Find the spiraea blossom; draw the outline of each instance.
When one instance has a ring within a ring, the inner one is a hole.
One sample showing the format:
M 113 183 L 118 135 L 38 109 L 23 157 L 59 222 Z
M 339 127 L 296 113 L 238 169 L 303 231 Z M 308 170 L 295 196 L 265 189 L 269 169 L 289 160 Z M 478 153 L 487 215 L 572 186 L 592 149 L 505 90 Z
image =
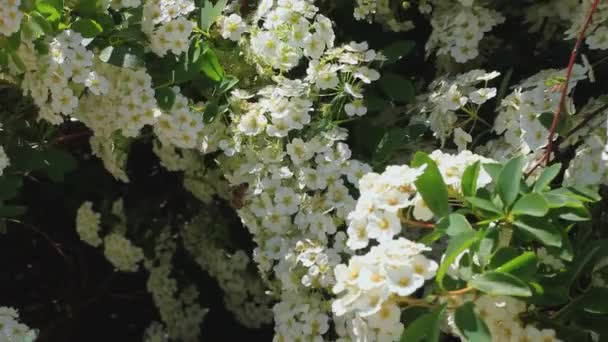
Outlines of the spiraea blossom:
M 143 260 L 144 257 L 142 249 L 133 245 L 130 240 L 117 233 L 112 233 L 104 237 L 104 253 L 107 259 L 117 268 L 122 271 L 128 271 L 135 272 L 139 267 L 139 262 Z
M 479 44 L 485 34 L 492 30 L 493 27 L 504 22 L 505 20 L 504 16 L 496 11 L 482 6 L 480 1 L 446 1 L 439 0 L 435 1 L 430 1 L 433 6 L 430 22 L 433 28 L 433 31 L 425 46 L 428 54 L 436 50 L 436 55 L 450 55 L 457 63 L 463 63 L 475 58 L 479 55 Z
M 38 334 L 36 330 L 30 328 L 26 325 L 19 322 L 19 315 L 18 311 L 10 307 L 0 307 L 0 340 L 9 342 L 14 341 L 34 341 Z
M 557 106 L 561 93 L 552 89 L 560 83 L 554 79 L 564 73 L 560 70 L 544 70 L 523 81 L 514 91 L 503 99 L 496 119 L 494 123 L 494 131 L 499 134 L 503 134 L 504 140 L 516 153 L 521 153 L 525 155 L 538 150 L 546 145 L 550 130 L 543 125 L 540 118 L 543 113 L 552 112 Z M 568 88 L 569 93 L 579 81 L 586 78 L 587 69 L 577 63 L 574 67 Z M 574 114 L 573 105 L 569 101 L 565 115 Z
M 19 0 L 2 0 L 0 3 L 0 35 L 9 36 L 19 30 L 21 21 L 23 17 L 23 13 L 20 9 L 21 1 Z
M 1 177 L 5 169 L 9 166 L 10 166 L 10 160 L 2 146 L 0 146 L 0 175 Z
M 472 141 L 472 137 L 465 129 L 470 130 L 476 122 L 481 120 L 480 124 L 487 124 L 479 116 L 480 109 L 483 104 L 495 97 L 497 92 L 496 88 L 487 86 L 489 82 L 501 74 L 497 72 L 488 72 L 477 69 L 453 77 L 439 78 L 429 85 L 430 94 L 419 95 L 420 102 L 413 107 L 419 111 L 419 115 L 414 121 L 421 121 L 428 125 L 436 137 L 443 145 L 451 135 L 455 144 L 461 150 L 465 150 L 467 145 Z
M 187 18 L 187 14 L 195 10 L 194 2 L 190 0 L 180 0 L 176 1 L 160 0 L 154 0 L 152 1 L 146 1 L 143 7 L 142 31 L 150 38 L 150 47 L 153 52 L 161 57 L 166 55 L 169 51 L 175 55 L 179 55 L 189 49 L 189 40 L 194 24 Z
M 95 212 L 92 208 L 93 203 L 88 201 L 83 203 L 80 207 L 77 212 L 76 221 L 76 229 L 81 239 L 86 243 L 94 247 L 98 246 L 103 242 L 99 236 L 100 225 L 101 215 Z
M 424 285 L 425 281 L 433 278 L 438 266 L 436 262 L 425 257 L 422 253 L 431 249 L 427 246 L 413 242 L 401 237 L 397 239 L 381 241 L 379 245 L 375 246 L 366 254 L 351 257 L 347 264 L 337 265 L 335 269 L 336 284 L 332 291 L 341 296 L 332 303 L 332 310 L 338 317 L 352 312 L 357 316 L 363 318 L 368 329 L 367 336 L 362 337 L 370 340 L 383 341 L 398 341 L 403 331 L 404 327 L 400 320 L 400 310 L 397 304 L 400 297 L 406 297 L 411 295 Z

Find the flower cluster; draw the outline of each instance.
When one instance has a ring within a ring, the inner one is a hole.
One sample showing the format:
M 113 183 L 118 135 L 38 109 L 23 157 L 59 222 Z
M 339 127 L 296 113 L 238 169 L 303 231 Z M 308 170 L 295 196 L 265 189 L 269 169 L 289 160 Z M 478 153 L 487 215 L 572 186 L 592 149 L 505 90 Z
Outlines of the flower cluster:
M 9 166 L 10 166 L 10 160 L 2 146 L 0 146 L 0 175 L 1 177 L 5 169 Z
M 15 70 L 16 75 L 23 72 L 23 80 L 20 85 L 26 95 L 31 95 L 35 103 L 40 109 L 40 117 L 54 124 L 60 124 L 63 120 L 61 115 L 70 115 L 76 113 L 79 102 L 80 89 L 86 88 L 91 93 L 98 95 L 105 95 L 109 90 L 109 81 L 94 70 L 94 54 L 85 47 L 86 43 L 81 34 L 71 30 L 65 30 L 47 42 L 49 51 L 47 54 L 39 54 L 31 41 L 22 41 L 19 47 L 18 52 L 24 64 L 25 70 Z
M 531 341 L 562 342 L 556 336 L 555 330 L 551 329 L 539 329 L 532 324 L 526 324 L 521 320 L 520 315 L 526 312 L 527 308 L 525 302 L 519 300 L 512 297 L 500 296 L 483 295 L 473 301 L 479 315 L 489 329 L 492 337 L 492 341 Z M 448 314 L 447 321 L 451 331 L 462 339 L 466 339 L 455 325 L 454 320 L 453 311 Z M 452 297 L 448 299 L 451 305 L 457 306 L 461 305 L 464 300 L 469 298 Z
M 122 68 L 99 62 L 95 67 L 96 78 L 105 80 L 104 92 L 97 92 L 90 91 L 84 94 L 80 99 L 77 111 L 74 116 L 90 128 L 96 135 L 106 140 L 115 132 L 119 131 L 124 137 L 133 137 L 138 135 L 142 127 L 154 124 L 161 113 L 156 101 L 152 87 L 152 79 L 144 69 L 136 69 Z
M 561 85 L 560 77 L 565 71 L 552 69 L 542 71 L 525 80 L 510 94 L 503 99 L 497 116 L 494 123 L 494 131 L 498 134 L 504 134 L 504 141 L 511 146 L 512 151 L 526 155 L 540 149 L 548 142 L 549 130 L 543 124 L 540 117 L 544 113 L 552 113 L 558 105 L 560 94 L 555 88 Z M 586 78 L 587 69 L 579 65 L 575 65 L 569 85 L 568 92 L 581 80 Z M 565 115 L 571 114 L 574 110 L 572 104 L 568 104 L 567 108 L 572 108 Z
M 354 256 L 349 260 L 348 265 L 342 264 L 336 266 L 335 270 L 336 284 L 333 289 L 334 293 L 343 295 L 332 303 L 332 309 L 336 315 L 341 316 L 347 313 L 353 312 L 366 320 L 368 327 L 368 339 L 382 341 L 398 341 L 404 328 L 400 320 L 400 312 L 396 301 L 400 297 L 406 297 L 411 295 L 424 285 L 425 281 L 433 278 L 438 266 L 436 262 L 425 257 L 422 253 L 431 249 L 427 246 L 410 241 L 404 238 L 382 240 L 379 245 L 372 247 L 368 254 Z
M 158 118 L 158 122 L 154 127 L 155 132 L 159 140 L 164 144 L 173 145 L 177 147 L 187 149 L 197 147 L 199 142 L 199 134 L 202 130 L 204 125 L 202 119 L 202 113 L 190 109 L 189 103 L 188 99 L 179 93 L 179 88 L 176 87 L 171 90 L 175 93 L 175 99 L 172 107 L 165 112 Z
M 604 101 L 599 99 L 589 103 L 579 111 L 576 117 L 580 123 L 589 115 L 595 115 L 582 128 L 575 132 L 567 138 L 566 143 L 572 145 L 577 145 L 574 159 L 570 163 L 564 175 L 564 184 L 582 186 L 604 184 L 608 184 L 608 157 L 607 120 L 606 122 L 607 113 Z
M 443 145 L 449 137 L 453 136 L 454 144 L 458 147 L 459 151 L 466 150 L 467 146 L 472 140 L 471 135 L 463 129 L 470 123 L 474 123 L 480 119 L 479 114 L 480 107 L 486 102 L 496 96 L 496 88 L 487 86 L 489 81 L 499 76 L 499 72 L 486 72 L 482 70 L 474 70 L 449 78 L 440 78 L 432 82 L 429 86 L 430 93 L 421 95 L 420 99 L 424 102 L 416 105 L 419 110 L 419 117 L 414 121 L 424 121 L 433 132 L 435 137 L 440 140 Z
M 404 21 L 400 21 L 395 14 L 395 9 L 391 6 L 390 1 L 384 0 L 357 0 L 353 15 L 356 20 L 365 20 L 371 23 L 372 21 L 381 23 L 391 30 L 397 32 L 411 30 L 414 26 L 413 22 L 408 20 Z
M 169 229 L 165 227 L 156 238 L 154 249 L 154 257 L 145 260 L 144 265 L 149 272 L 147 288 L 152 295 L 154 301 L 159 310 L 160 316 L 164 325 L 152 322 L 149 333 L 163 336 L 165 331 L 169 338 L 174 339 L 188 341 L 199 339 L 201 323 L 208 310 L 201 307 L 197 302 L 199 293 L 194 284 L 180 289 L 177 281 L 172 275 L 173 267 L 172 260 L 177 247 Z
M 145 2 L 143 7 L 142 30 L 150 39 L 150 47 L 153 52 L 159 56 L 165 56 L 169 50 L 175 55 L 179 55 L 188 50 L 190 35 L 195 25 L 187 19 L 186 15 L 195 10 L 195 5 L 193 1 L 189 0 L 154 0 Z
M 601 2 L 598 5 L 593 17 L 593 21 L 591 25 L 594 29 L 589 31 L 585 39 L 585 42 L 590 49 L 597 49 L 604 50 L 608 49 L 608 5 Z M 574 10 L 571 14 L 572 27 L 565 33 L 567 39 L 575 39 L 579 33 L 581 28 L 586 20 L 588 12 L 588 9 L 593 1 L 589 0 L 582 1 L 583 6 L 579 5 L 573 8 Z
M 144 258 L 143 250 L 135 245 L 128 239 L 124 235 L 127 229 L 122 199 L 119 199 L 113 203 L 112 209 L 112 213 L 118 220 L 113 224 L 109 233 L 103 237 L 104 253 L 107 260 L 120 271 L 134 272 L 138 270 L 139 264 Z M 102 238 L 98 235 L 101 228 L 101 214 L 96 212 L 92 208 L 93 203 L 88 201 L 83 203 L 77 211 L 76 222 L 76 229 L 81 239 L 88 244 L 92 246 L 97 247 L 102 244 Z
M 428 53 L 437 50 L 437 55 L 450 55 L 457 63 L 463 63 L 475 58 L 479 55 L 479 44 L 485 33 L 491 31 L 493 27 L 504 22 L 505 20 L 504 16 L 497 11 L 483 7 L 474 3 L 477 1 L 443 1 L 439 0 L 434 3 L 435 7 L 431 16 L 431 24 L 433 31 L 427 42 L 425 47 Z
M 100 214 L 95 212 L 92 208 L 93 203 L 88 201 L 83 203 L 77 211 L 76 222 L 76 229 L 82 241 L 94 247 L 98 246 L 103 242 L 99 236 L 101 218 Z
M 26 325 L 19 322 L 19 314 L 15 309 L 8 307 L 0 307 L 0 341 L 5 341 L 9 342 L 16 341 L 34 341 L 38 335 L 36 330 L 32 330 Z
M 144 257 L 142 249 L 133 245 L 130 240 L 126 239 L 123 235 L 116 233 L 112 233 L 104 236 L 104 254 L 108 260 L 118 269 L 122 271 L 127 271 L 134 272 L 138 270 L 140 261 L 142 261 Z
M 223 246 L 221 240 L 213 236 L 217 233 L 215 229 L 220 227 L 220 222 L 211 220 L 207 215 L 203 214 L 198 216 L 184 227 L 182 236 L 185 248 L 192 256 L 197 264 L 218 282 L 219 286 L 224 292 L 224 302 L 227 309 L 234 314 L 235 318 L 243 325 L 250 328 L 258 328 L 263 325 L 272 322 L 271 297 L 266 295 L 264 285 L 256 273 L 248 270 L 249 258 L 242 249 L 230 254 Z
M 21 0 L 2 0 L 0 3 L 0 35 L 9 36 L 18 31 L 19 30 L 21 21 L 23 17 L 23 12 L 20 10 Z
M 251 50 L 261 64 L 280 70 L 289 70 L 296 66 L 301 58 L 305 56 L 314 60 L 319 59 L 327 48 L 332 48 L 334 44 L 334 34 L 330 20 L 321 14 L 317 14 L 318 8 L 309 0 L 280 0 L 276 2 L 265 0 L 259 5 L 254 18 L 255 22 L 262 20 L 262 26 L 253 25 L 250 29 L 251 35 Z

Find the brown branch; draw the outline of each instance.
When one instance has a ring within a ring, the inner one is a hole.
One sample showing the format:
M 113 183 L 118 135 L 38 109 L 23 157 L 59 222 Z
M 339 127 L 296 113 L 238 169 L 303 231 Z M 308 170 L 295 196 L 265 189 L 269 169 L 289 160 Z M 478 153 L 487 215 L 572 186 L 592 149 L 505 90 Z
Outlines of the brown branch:
M 51 143 L 53 144 L 60 144 L 64 143 L 83 137 L 91 135 L 92 132 L 88 131 L 84 131 L 82 132 L 78 132 L 62 136 L 56 139 Z
M 411 220 L 409 219 L 405 218 L 401 220 L 404 224 L 420 228 L 432 229 L 436 226 L 434 224 L 425 222 Z
M 474 290 L 474 288 L 470 287 L 465 287 L 465 288 L 457 290 L 452 291 L 448 291 L 447 294 L 450 296 L 456 296 L 465 294 Z
M 531 170 L 526 173 L 526 177 L 533 173 L 537 168 L 543 164 L 547 165 L 551 158 L 553 146 L 553 141 L 562 110 L 565 105 L 565 101 L 568 93 L 568 88 L 574 64 L 578 54 L 579 49 L 585 36 L 586 31 L 591 23 L 593 15 L 597 9 L 600 0 L 594 0 L 587 15 L 586 19 L 581 29 L 575 44 L 571 52 L 567 69 L 565 81 L 562 88 L 560 99 L 551 124 L 549 132 L 548 143 L 543 157 L 535 164 Z

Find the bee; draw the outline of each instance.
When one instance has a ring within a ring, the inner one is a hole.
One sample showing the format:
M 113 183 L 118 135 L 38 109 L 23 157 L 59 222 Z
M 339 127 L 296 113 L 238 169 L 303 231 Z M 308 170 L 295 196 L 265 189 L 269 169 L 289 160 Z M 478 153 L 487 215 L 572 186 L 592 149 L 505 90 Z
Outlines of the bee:
M 242 183 L 233 189 L 232 194 L 230 201 L 231 206 L 236 210 L 241 209 L 244 205 L 244 198 L 248 189 L 248 184 L 246 183 Z

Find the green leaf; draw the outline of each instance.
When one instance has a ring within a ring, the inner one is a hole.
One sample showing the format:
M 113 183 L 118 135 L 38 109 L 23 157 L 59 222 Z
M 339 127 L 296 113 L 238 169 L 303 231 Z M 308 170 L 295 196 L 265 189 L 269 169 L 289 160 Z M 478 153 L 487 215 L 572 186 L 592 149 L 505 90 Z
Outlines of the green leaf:
M 491 342 L 492 340 L 490 332 L 487 326 L 479 316 L 475 308 L 475 305 L 471 302 L 467 302 L 458 307 L 455 312 L 455 323 L 461 334 L 465 337 L 467 341 L 474 342 Z
M 18 194 L 18 192 L 22 185 L 22 178 L 18 176 L 14 175 L 8 175 L 6 174 L 0 177 L 0 200 L 5 200 L 13 198 Z
M 203 121 L 207 124 L 209 124 L 213 122 L 217 116 L 219 112 L 219 108 L 218 101 L 215 99 L 207 103 L 207 105 L 203 113 Z
M 435 342 L 439 341 L 440 331 L 440 325 L 445 307 L 443 307 L 435 311 L 422 315 L 408 325 L 400 339 L 401 342 Z
M 551 223 L 546 220 L 525 216 L 521 216 L 514 223 L 515 226 L 521 230 L 531 235 L 540 242 L 548 246 L 561 247 L 562 245 L 562 237 L 559 231 Z
M 537 192 L 541 191 L 547 187 L 551 182 L 559 173 L 561 169 L 561 163 L 557 163 L 550 166 L 544 169 L 534 184 L 533 191 Z
M 457 213 L 452 213 L 447 218 L 449 222 L 446 232 L 448 236 L 456 236 L 468 232 L 473 231 L 472 227 L 468 221 L 465 216 Z
M 486 163 L 482 165 L 484 169 L 492 179 L 492 180 L 497 181 L 501 171 L 502 171 L 503 167 L 501 164 L 495 163 Z
M 52 28 L 50 24 L 46 19 L 46 18 L 36 11 L 32 11 L 27 19 L 27 24 L 32 32 L 38 37 L 44 34 L 52 34 Z
M 155 90 L 155 96 L 157 100 L 158 104 L 160 108 L 167 111 L 171 109 L 175 101 L 176 95 L 174 91 L 171 88 L 167 87 L 162 87 Z
M 218 87 L 220 94 L 228 92 L 231 89 L 237 84 L 238 84 L 239 80 L 238 78 L 232 75 L 225 75 L 223 79 L 221 81 L 219 86 Z
M 63 0 L 36 0 L 35 9 L 39 12 L 44 15 L 49 22 L 53 22 L 57 21 L 62 17 L 63 7 L 64 5 Z
M 408 40 L 398 40 L 385 47 L 382 52 L 387 59 L 384 64 L 392 64 L 400 60 L 410 54 L 410 53 L 416 45 L 414 41 Z
M 103 32 L 102 26 L 95 21 L 91 19 L 79 19 L 71 24 L 71 28 L 75 31 L 79 33 L 86 38 L 93 38 L 99 34 Z
M 15 65 L 19 70 L 23 72 L 26 71 L 26 67 L 24 63 L 17 52 L 15 51 L 11 51 L 10 54 L 9 53 L 11 59 Z
M 0 205 L 0 217 L 15 217 L 23 215 L 27 210 L 27 207 L 23 206 L 11 205 Z
M 569 187 L 567 188 L 573 196 L 582 201 L 592 203 L 601 201 L 601 197 L 598 192 L 598 188 L 584 187 Z
M 556 133 L 563 136 L 567 134 L 572 128 L 572 121 L 570 117 L 571 116 L 566 114 L 568 113 L 564 113 L 564 115 L 560 116 L 559 120 L 556 127 Z M 554 117 L 554 113 L 545 112 L 540 115 L 538 119 L 543 126 L 548 130 L 551 128 L 552 122 Z
M 411 81 L 399 75 L 391 73 L 384 73 L 380 79 L 379 84 L 382 89 L 389 98 L 395 101 L 400 102 L 407 103 L 411 102 L 414 98 L 415 94 L 415 90 L 413 85 Z
M 499 195 L 505 207 L 509 207 L 514 202 L 518 195 L 520 187 L 520 182 L 522 177 L 524 160 L 523 156 L 518 156 L 518 157 L 511 159 L 504 167 L 501 171 L 498 178 L 497 189 Z
M 221 13 L 227 4 L 227 0 L 219 0 L 214 6 L 210 0 L 205 0 L 203 6 L 201 6 L 199 18 L 199 27 L 204 31 L 208 31 L 217 18 Z
M 563 208 L 557 209 L 558 214 L 559 213 L 558 217 L 565 220 L 575 222 L 582 222 L 591 220 L 591 215 L 587 208 L 582 207 L 580 208 Z
M 130 45 L 121 45 L 116 47 L 112 46 L 108 46 L 101 51 L 99 55 L 99 59 L 104 62 L 121 67 L 128 68 L 134 68 L 139 67 L 144 65 L 143 59 L 144 51 L 142 46 Z
M 83 17 L 94 17 L 98 9 L 98 0 L 79 0 L 77 9 L 78 7 L 79 14 Z
M 389 160 L 392 155 L 396 152 L 398 148 L 403 146 L 403 145 L 407 140 L 407 132 L 404 128 L 396 127 L 387 131 L 379 142 L 374 153 L 373 160 L 379 163 Z
M 510 274 L 495 271 L 491 271 L 474 277 L 468 284 L 469 286 L 488 294 L 495 295 L 501 295 L 521 297 L 528 297 L 532 295 L 532 292 L 526 284 L 518 278 Z
M 202 72 L 203 71 L 204 75 L 214 81 L 220 81 L 224 76 L 224 70 L 220 64 L 218 59 L 216 55 L 211 48 L 205 48 L 201 57 L 202 62 L 201 67 Z
M 477 197 L 467 197 L 464 199 L 474 207 L 472 208 L 477 208 L 494 213 L 498 214 L 502 214 L 502 210 L 495 204 L 492 201 L 485 199 Z
M 417 168 L 426 165 L 423 174 L 419 176 L 415 182 L 416 187 L 429 209 L 436 215 L 440 217 L 446 216 L 449 212 L 448 191 L 441 174 L 435 162 L 425 153 L 421 152 L 416 152 L 412 161 L 412 166 Z
M 538 259 L 535 253 L 531 252 L 525 252 L 520 255 L 506 262 L 497 268 L 496 271 L 502 272 L 509 273 L 521 278 L 531 277 L 534 276 L 537 270 Z
M 21 44 L 21 35 L 19 31 L 18 31 L 9 36 L 8 41 L 8 46 L 9 50 L 14 51 L 16 51 L 19 47 Z
M 444 280 L 446 273 L 449 268 L 456 259 L 458 255 L 466 250 L 471 247 L 474 243 L 478 241 L 480 237 L 478 233 L 474 231 L 469 231 L 456 236 L 451 239 L 446 250 L 443 260 L 437 271 L 436 276 L 436 281 L 440 288 L 444 290 L 443 280 Z
M 587 312 L 594 314 L 599 314 L 604 315 L 608 314 L 608 288 L 603 288 L 593 287 L 586 292 L 581 300 L 578 305 L 582 309 Z
M 465 170 L 462 177 L 461 186 L 462 192 L 464 196 L 474 196 L 476 192 L 477 188 L 477 183 L 480 171 L 480 161 L 476 161 L 475 163 L 468 166 Z
M 540 217 L 546 215 L 549 210 L 549 206 L 546 199 L 541 195 L 537 193 L 533 193 L 522 196 L 515 204 L 512 209 L 511 213 L 515 215 L 527 215 L 531 216 Z
M 43 170 L 50 179 L 56 182 L 62 182 L 64 179 L 66 174 L 73 171 L 77 168 L 77 162 L 71 154 L 66 151 L 62 149 L 56 148 L 50 148 L 43 152 L 43 155 L 45 166 Z

